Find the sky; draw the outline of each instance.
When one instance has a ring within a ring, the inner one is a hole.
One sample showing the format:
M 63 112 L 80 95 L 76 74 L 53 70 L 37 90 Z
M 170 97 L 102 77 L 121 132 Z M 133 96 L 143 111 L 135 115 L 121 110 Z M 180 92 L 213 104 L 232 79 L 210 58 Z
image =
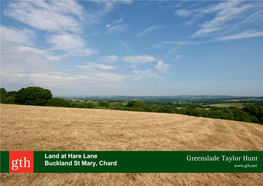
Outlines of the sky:
M 72 0 L 64 1 L 47 1 L 41 0 L 31 1 L 22 0 L 18 1 L 3 1 L 1 3 L 1 86 L 8 91 L 14 91 L 31 86 L 37 86 L 51 90 L 53 96 L 64 95 L 114 95 L 149 96 L 204 95 L 259 96 L 263 96 L 263 1 L 242 0 L 214 1 L 189 1 L 185 0 L 177 1 L 144 1 L 132 0 L 76 1 Z

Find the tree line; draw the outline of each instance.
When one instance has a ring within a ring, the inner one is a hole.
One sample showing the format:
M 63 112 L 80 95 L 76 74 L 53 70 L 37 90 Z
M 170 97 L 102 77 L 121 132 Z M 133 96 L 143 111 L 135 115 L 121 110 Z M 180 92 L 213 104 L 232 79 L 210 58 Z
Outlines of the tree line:
M 30 105 L 43 106 L 62 107 L 85 108 L 101 108 L 117 110 L 134 111 L 148 112 L 169 113 L 173 113 L 201 117 L 214 118 L 232 120 L 258 123 L 263 124 L 263 109 L 260 105 L 247 104 L 244 108 L 240 109 L 235 107 L 224 108 L 212 107 L 208 109 L 200 106 L 201 105 L 192 105 L 184 107 L 177 107 L 177 105 L 159 105 L 147 104 L 142 101 L 131 101 L 126 105 L 119 104 L 115 105 L 111 105 L 106 101 L 100 101 L 99 103 L 89 102 L 71 102 L 66 100 L 62 98 L 52 97 L 52 94 L 50 90 L 39 87 L 26 87 L 28 88 L 23 88 L 17 91 L 11 91 L 7 92 L 4 87 L 0 89 L 1 99 L 1 103 L 10 104 Z

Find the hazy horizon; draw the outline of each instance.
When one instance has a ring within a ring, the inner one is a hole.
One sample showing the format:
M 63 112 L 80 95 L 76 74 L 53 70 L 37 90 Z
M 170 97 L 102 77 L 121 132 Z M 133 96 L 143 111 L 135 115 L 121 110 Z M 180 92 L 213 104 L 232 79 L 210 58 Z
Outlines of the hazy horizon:
M 221 97 L 238 98 L 247 98 L 245 97 L 251 98 L 249 97 L 259 98 L 263 97 L 263 96 L 240 96 L 224 95 L 160 95 L 156 96 L 148 95 L 53 95 L 53 97 Z

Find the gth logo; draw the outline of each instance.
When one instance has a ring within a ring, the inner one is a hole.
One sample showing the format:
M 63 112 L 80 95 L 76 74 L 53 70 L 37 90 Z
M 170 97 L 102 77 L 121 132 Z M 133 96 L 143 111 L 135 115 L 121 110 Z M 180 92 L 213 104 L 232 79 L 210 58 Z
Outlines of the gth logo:
M 33 173 L 34 169 L 34 152 L 32 151 L 10 151 L 9 154 L 9 173 Z

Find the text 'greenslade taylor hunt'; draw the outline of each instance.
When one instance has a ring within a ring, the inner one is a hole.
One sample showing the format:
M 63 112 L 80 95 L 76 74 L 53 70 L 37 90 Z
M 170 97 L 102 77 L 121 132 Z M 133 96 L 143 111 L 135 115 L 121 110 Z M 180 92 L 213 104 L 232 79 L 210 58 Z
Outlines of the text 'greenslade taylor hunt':
M 187 161 L 224 161 L 228 162 L 241 161 L 258 161 L 258 157 L 256 156 L 250 156 L 246 155 L 240 156 L 225 156 L 227 155 L 215 156 L 217 155 L 212 156 L 206 155 L 208 156 L 204 156 L 198 157 L 200 156 L 193 156 L 189 155 L 186 157 Z

